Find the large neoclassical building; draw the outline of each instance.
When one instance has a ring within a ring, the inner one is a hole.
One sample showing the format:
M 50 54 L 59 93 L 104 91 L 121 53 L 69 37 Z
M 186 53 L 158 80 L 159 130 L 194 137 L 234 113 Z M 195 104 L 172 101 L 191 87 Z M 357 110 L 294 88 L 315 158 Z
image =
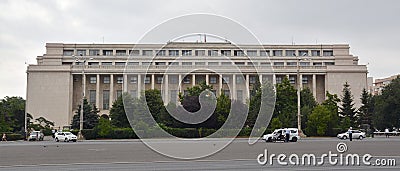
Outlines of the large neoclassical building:
M 258 81 L 275 83 L 280 83 L 284 77 L 288 77 L 291 84 L 300 88 L 309 87 L 318 102 L 322 102 L 325 98 L 325 92 L 340 94 L 346 81 L 350 84 L 356 105 L 358 107 L 361 90 L 367 86 L 367 66 L 358 64 L 358 57 L 351 55 L 347 44 L 306 45 L 236 45 L 225 42 L 171 42 L 164 44 L 80 44 L 46 43 L 46 54 L 37 57 L 37 64 L 29 65 L 27 71 L 27 98 L 26 111 L 36 118 L 42 116 L 54 122 L 56 126 L 66 126 L 71 124 L 71 120 L 83 97 L 87 98 L 90 103 L 97 106 L 102 114 L 109 114 L 109 110 L 116 98 L 124 92 L 129 93 L 135 97 L 139 97 L 145 89 L 157 89 L 162 90 L 162 95 L 165 103 L 176 101 L 180 92 L 184 94 L 187 88 L 203 82 L 213 86 L 215 95 L 223 93 L 233 99 L 245 101 L 249 96 L 249 88 Z

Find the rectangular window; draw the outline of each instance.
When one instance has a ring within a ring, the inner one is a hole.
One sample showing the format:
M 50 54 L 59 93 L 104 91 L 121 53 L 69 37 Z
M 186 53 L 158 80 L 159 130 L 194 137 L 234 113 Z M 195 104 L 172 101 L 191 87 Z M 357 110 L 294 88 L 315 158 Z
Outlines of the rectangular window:
M 182 65 L 192 65 L 192 62 L 182 62 Z
M 137 76 L 131 76 L 130 79 L 130 83 L 132 84 L 136 84 L 137 82 Z
M 182 56 L 192 56 L 192 50 L 182 50 Z
M 142 62 L 142 65 L 145 66 L 150 66 L 151 64 L 151 62 Z
M 96 104 L 96 90 L 89 90 L 89 103 L 92 104 Z
M 223 76 L 223 83 L 225 84 L 229 84 L 230 80 L 230 77 L 228 76 Z
M 192 76 L 188 75 L 184 77 L 186 78 L 183 79 L 183 83 L 186 84 L 190 84 L 191 82 L 191 78 L 190 77 Z
M 277 84 L 281 84 L 282 82 L 282 77 L 276 77 L 276 82 Z
M 313 65 L 316 66 L 322 66 L 322 62 L 314 62 Z
M 247 50 L 247 55 L 250 56 L 257 56 L 257 51 L 255 50 Z
M 139 62 L 128 62 L 128 65 L 139 65 Z
M 90 82 L 91 84 L 95 84 L 97 80 L 97 77 L 93 76 L 90 77 Z
M 303 75 L 302 80 L 303 85 L 304 84 L 308 84 L 308 77 L 304 77 Z
M 86 50 L 82 49 L 78 49 L 77 51 L 77 55 L 82 56 L 86 56 Z
M 169 83 L 172 84 L 178 84 L 178 76 L 176 75 L 170 75 L 169 78 Z
M 270 51 L 268 50 L 260 50 L 260 56 L 270 56 L 269 53 L 270 55 Z
M 103 50 L 103 56 L 113 56 L 113 50 Z
M 260 62 L 260 65 L 263 66 L 270 66 L 272 64 L 268 62 Z
M 132 90 L 131 89 L 130 94 L 133 98 L 137 98 L 137 91 L 136 90 Z
M 320 50 L 312 50 L 311 53 L 312 56 L 320 56 Z
M 108 110 L 109 108 L 109 99 L 110 95 L 109 97 L 110 93 L 109 95 L 109 90 L 103 90 L 103 108 L 104 110 Z
M 216 84 L 217 82 L 217 77 L 215 76 L 210 76 L 210 81 L 209 79 L 210 83 L 211 84 Z
M 166 65 L 166 63 L 164 62 L 155 62 L 155 65 Z
M 298 65 L 303 66 L 310 66 L 310 62 L 300 62 L 300 64 Z
M 109 84 L 110 82 L 110 77 L 109 76 L 105 76 L 104 78 L 103 76 L 103 83 L 105 84 Z
M 323 63 L 327 66 L 328 65 L 335 65 L 335 63 L 333 62 L 325 62 Z
M 169 50 L 169 56 L 179 56 L 179 50 Z
M 168 64 L 172 65 L 176 65 L 174 66 L 179 65 L 179 62 L 171 62 Z
M 284 62 L 274 62 L 274 64 L 273 62 L 274 66 L 284 66 Z
M 229 66 L 232 65 L 232 62 L 221 62 L 221 65 Z
M 150 76 L 146 76 L 144 82 L 146 84 L 150 84 L 151 82 Z
M 123 77 L 119 76 L 118 78 L 117 76 L 117 84 L 122 84 L 123 82 Z
M 126 56 L 126 50 L 116 50 L 116 56 Z
M 273 50 L 273 56 L 284 56 L 282 54 L 282 50 Z
M 236 84 L 240 84 L 243 83 L 243 78 L 244 80 L 243 76 L 236 76 Z
M 231 56 L 231 50 L 221 50 L 221 54 L 224 56 Z
M 171 102 L 176 103 L 178 99 L 178 91 L 176 90 L 170 90 L 170 101 L 173 101 Z
M 287 65 L 290 66 L 297 66 L 297 62 L 287 62 Z
M 140 55 L 140 51 L 138 50 L 129 50 L 129 54 L 132 56 L 139 56 Z
M 97 62 L 88 62 L 88 65 L 93 66 L 98 66 L 100 64 Z
M 243 91 L 241 90 L 237 90 L 237 100 L 239 101 L 243 101 Z
M 256 78 L 258 77 L 254 76 L 250 76 L 249 79 L 249 83 L 251 84 L 255 84 L 257 79 Z
M 218 56 L 218 50 L 209 50 L 208 52 L 208 56 Z
M 163 80 L 163 76 L 158 76 L 157 79 L 157 84 L 162 84 Z
M 166 56 L 166 51 L 164 50 L 160 50 L 155 54 L 158 56 Z
M 204 66 L 205 64 L 205 62 L 195 62 L 195 65 L 199 65 Z
M 296 56 L 296 51 L 294 50 L 286 50 L 286 56 Z
M 333 56 L 333 51 L 331 50 L 324 50 L 323 52 L 323 56 Z
M 208 62 L 208 65 L 219 65 L 218 62 Z
M 245 62 L 235 62 L 235 65 L 245 65 Z
M 63 50 L 63 55 L 66 56 L 72 56 L 74 52 L 74 50 Z
M 102 62 L 101 65 L 106 66 L 111 66 L 112 64 L 112 62 Z
M 195 56 L 205 56 L 205 50 L 195 50 Z
M 234 50 L 234 56 L 245 56 L 244 52 L 241 50 Z
M 289 79 L 290 84 L 295 84 L 296 82 L 296 78 L 294 76 L 290 76 Z
M 223 90 L 224 95 L 227 95 L 225 96 L 230 97 L 230 90 Z
M 299 50 L 299 56 L 309 56 L 308 51 L 309 50 Z
M 91 49 L 90 51 L 89 49 L 89 55 L 92 56 L 96 56 L 100 55 L 100 54 L 99 50 L 95 49 Z
M 120 98 L 118 97 L 122 96 L 122 90 L 117 90 L 117 96 L 115 97 Z
M 118 66 L 125 66 L 126 64 L 126 62 L 115 62 L 115 65 Z
M 143 56 L 152 56 L 153 54 L 153 50 L 143 50 L 142 52 Z

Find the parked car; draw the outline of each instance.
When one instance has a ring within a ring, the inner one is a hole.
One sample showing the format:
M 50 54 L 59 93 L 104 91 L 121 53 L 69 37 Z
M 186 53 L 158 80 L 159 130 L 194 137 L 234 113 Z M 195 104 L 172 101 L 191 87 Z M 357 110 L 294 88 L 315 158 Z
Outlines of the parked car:
M 77 140 L 77 136 L 73 134 L 70 132 L 59 132 L 55 133 L 55 141 L 57 142 L 62 141 L 67 142 L 71 141 L 76 142 Z
M 28 141 L 43 141 L 44 137 L 44 134 L 40 131 L 33 131 L 29 134 Z
M 357 130 L 351 130 L 352 134 L 352 138 L 355 139 L 359 139 L 361 140 L 366 137 L 365 132 L 364 132 Z M 347 130 L 346 132 L 338 134 L 337 137 L 337 138 L 346 140 L 346 139 L 350 138 L 349 133 Z
M 298 133 L 298 129 L 296 128 L 284 128 L 280 129 L 275 129 L 271 134 L 267 134 L 263 136 L 263 139 L 267 142 L 284 141 L 285 141 L 285 130 L 287 129 L 291 130 L 290 131 L 289 141 L 295 142 L 300 139 L 300 137 Z

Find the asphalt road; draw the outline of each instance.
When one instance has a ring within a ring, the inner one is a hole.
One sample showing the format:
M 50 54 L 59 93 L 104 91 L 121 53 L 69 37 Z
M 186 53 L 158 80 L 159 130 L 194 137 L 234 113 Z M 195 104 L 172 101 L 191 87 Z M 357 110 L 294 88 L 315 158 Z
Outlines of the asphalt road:
M 303 139 L 295 143 L 267 143 L 260 141 L 253 145 L 249 145 L 246 139 L 237 139 L 224 149 L 216 154 L 196 160 L 179 160 L 167 157 L 156 152 L 150 149 L 139 140 L 110 140 L 84 141 L 75 143 L 55 142 L 51 141 L 33 142 L 0 142 L 0 171 L 7 170 L 101 170 L 219 170 L 262 170 L 266 169 L 271 170 L 324 170 L 328 169 L 353 170 L 400 170 L 400 158 L 400 137 L 392 137 L 388 139 L 382 137 L 372 138 L 368 138 L 363 140 L 345 141 L 334 138 L 311 138 Z M 323 159 L 324 165 L 283 165 L 279 164 L 276 157 L 272 159 L 273 165 L 269 164 L 270 160 L 265 165 L 261 165 L 256 161 L 259 155 L 264 153 L 266 148 L 268 151 L 268 156 L 272 154 L 284 154 L 288 157 L 292 154 L 300 156 L 307 154 L 315 154 L 317 162 Z M 331 165 L 327 158 L 320 158 L 323 154 L 327 154 L 330 152 L 340 154 L 357 154 L 361 156 L 368 154 L 372 155 L 371 165 L 366 165 L 362 163 L 360 166 L 354 165 L 339 164 Z M 155 143 L 168 145 L 179 150 L 181 144 L 177 144 L 173 141 L 163 139 L 161 140 L 151 140 Z M 376 159 L 384 160 L 393 159 L 397 166 L 375 166 Z M 343 153 L 337 152 L 337 144 L 340 142 L 345 142 L 347 146 L 347 151 Z M 216 144 L 222 140 L 217 139 L 207 141 L 207 143 Z

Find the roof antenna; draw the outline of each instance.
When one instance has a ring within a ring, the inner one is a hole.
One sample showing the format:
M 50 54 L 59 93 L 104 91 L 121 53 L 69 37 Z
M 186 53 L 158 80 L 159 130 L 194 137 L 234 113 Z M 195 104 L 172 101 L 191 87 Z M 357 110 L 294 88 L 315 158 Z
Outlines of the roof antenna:
M 292 45 L 295 45 L 294 38 L 294 36 L 292 36 Z
M 207 39 L 206 41 L 206 34 L 204 34 L 204 41 L 206 44 Z

